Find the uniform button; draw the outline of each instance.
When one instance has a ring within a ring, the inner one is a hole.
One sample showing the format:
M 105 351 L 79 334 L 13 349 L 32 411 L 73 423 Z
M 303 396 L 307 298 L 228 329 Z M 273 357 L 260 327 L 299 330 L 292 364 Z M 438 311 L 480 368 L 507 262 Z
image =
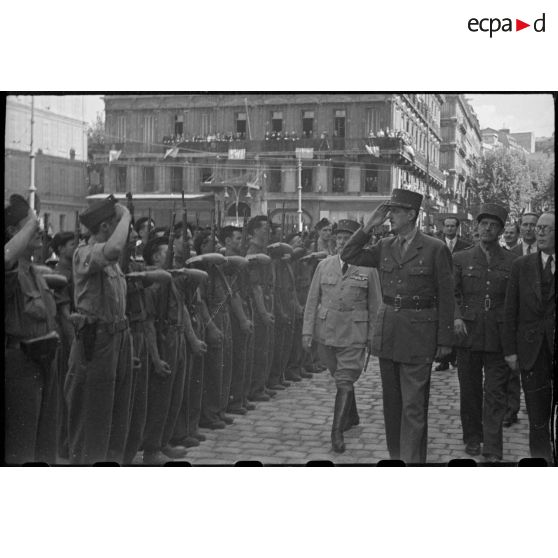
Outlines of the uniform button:
M 403 280 L 398 280 L 398 283 L 401 283 L 402 281 Z
M 486 284 L 489 285 L 490 285 L 490 281 L 487 281 Z

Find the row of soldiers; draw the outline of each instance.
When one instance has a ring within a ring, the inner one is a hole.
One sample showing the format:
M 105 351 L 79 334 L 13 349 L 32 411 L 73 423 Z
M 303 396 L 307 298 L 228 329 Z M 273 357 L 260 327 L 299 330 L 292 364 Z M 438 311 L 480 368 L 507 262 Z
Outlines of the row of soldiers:
M 37 217 L 22 197 L 13 195 L 5 211 L 6 395 L 6 459 L 14 464 L 31 461 L 58 462 L 61 458 L 75 465 L 107 461 L 131 464 L 141 449 L 144 464 L 159 464 L 184 457 L 189 449 L 206 439 L 199 429 L 220 429 L 285 388 L 324 369 L 313 354 L 301 350 L 303 308 L 317 260 L 329 254 L 329 247 L 317 242 L 314 254 L 302 247 L 302 235 L 293 231 L 286 239 L 265 215 L 253 217 L 245 226 L 193 231 L 188 222 L 175 223 L 167 231 L 144 219 L 134 223 L 130 211 L 111 196 L 93 204 L 78 217 L 90 236 L 77 247 L 74 233 L 56 234 L 52 246 L 58 258 L 55 270 L 33 263 L 33 255 L 42 244 Z

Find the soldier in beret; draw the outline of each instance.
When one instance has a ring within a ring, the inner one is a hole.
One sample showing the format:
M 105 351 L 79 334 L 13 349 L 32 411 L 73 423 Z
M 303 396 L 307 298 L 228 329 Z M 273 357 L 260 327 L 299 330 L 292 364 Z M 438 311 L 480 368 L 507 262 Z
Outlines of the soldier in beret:
M 78 217 L 91 234 L 89 241 L 80 245 L 74 253 L 73 267 L 75 305 L 77 314 L 75 321 L 77 333 L 72 346 L 65 388 L 66 400 L 68 408 L 69 458 L 72 464 L 88 464 L 109 460 L 122 462 L 129 424 L 132 381 L 132 356 L 130 331 L 126 313 L 126 281 L 118 262 L 127 241 L 131 218 L 129 211 L 125 206 L 116 203 L 113 195 L 94 203 Z
M 307 350 L 311 348 L 313 338 L 317 342 L 318 354 L 322 362 L 330 371 L 335 380 L 337 389 L 331 435 L 332 447 L 333 451 L 341 453 L 345 451 L 343 432 L 359 422 L 354 391 L 354 384 L 360 376 L 365 365 L 366 347 L 371 344 L 373 328 L 379 304 L 380 291 L 378 279 L 375 270 L 350 265 L 336 255 L 320 261 L 312 280 L 304 313 L 302 336 L 303 347 Z M 340 252 L 353 233 L 359 228 L 359 223 L 351 220 L 341 220 L 338 224 L 336 235 L 337 250 Z
M 5 278 L 5 406 L 5 458 L 7 463 L 21 464 L 27 462 L 42 461 L 54 464 L 57 456 L 57 406 L 58 394 L 56 366 L 57 339 L 46 344 L 39 341 L 42 337 L 56 330 L 56 303 L 43 275 L 31 261 L 31 255 L 42 246 L 38 219 L 22 196 L 14 194 L 5 208 L 4 252 Z M 30 344 L 37 348 L 31 350 Z
M 458 375 L 461 395 L 461 419 L 466 453 L 473 456 L 480 455 L 482 442 L 482 453 L 489 462 L 501 461 L 503 454 L 503 439 L 502 428 L 507 406 L 507 387 L 511 373 L 504 359 L 502 343 L 505 294 L 513 262 L 518 255 L 499 246 L 499 238 L 503 232 L 508 210 L 496 204 L 483 204 L 477 217 L 480 240 L 479 245 L 454 254 L 455 308 L 455 325 Z
M 390 201 L 382 204 L 373 212 L 365 226 L 357 231 L 344 247 L 341 257 L 349 263 L 378 268 L 383 296 L 372 344 L 372 354 L 379 356 L 382 383 L 385 425 L 388 449 L 392 459 L 401 459 L 408 463 L 424 463 L 427 456 L 427 422 L 432 361 L 450 354 L 453 341 L 453 288 L 451 254 L 445 242 L 421 233 L 416 227 L 423 196 L 413 191 L 394 188 Z M 367 247 L 375 228 L 380 226 L 389 218 L 394 237 L 381 239 L 374 245 Z

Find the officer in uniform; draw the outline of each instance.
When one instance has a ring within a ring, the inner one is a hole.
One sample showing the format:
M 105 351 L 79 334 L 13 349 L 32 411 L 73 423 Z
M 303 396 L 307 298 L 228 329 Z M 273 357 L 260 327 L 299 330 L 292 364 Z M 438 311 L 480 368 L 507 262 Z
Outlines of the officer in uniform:
M 77 333 L 71 348 L 68 374 L 65 386 L 65 395 L 68 408 L 69 458 L 72 464 L 89 464 L 107 459 L 122 462 L 129 425 L 132 378 L 132 355 L 130 331 L 125 312 L 126 302 L 126 281 L 118 262 L 127 241 L 131 217 L 127 208 L 117 203 L 112 195 L 101 201 L 94 203 L 79 216 L 81 223 L 92 233 L 89 242 L 81 244 L 74 253 L 74 295 L 77 314 L 75 322 Z
M 365 362 L 366 347 L 370 345 L 381 294 L 377 274 L 375 270 L 350 265 L 336 255 L 322 260 L 318 265 L 311 284 L 305 308 L 302 335 L 303 347 L 307 350 L 311 349 L 313 338 L 317 342 L 318 354 L 322 362 L 330 371 L 336 382 L 337 390 L 331 436 L 333 451 L 340 453 L 346 451 L 342 432 L 358 422 L 358 418 L 353 386 L 362 373 Z M 355 220 L 341 220 L 338 224 L 336 235 L 337 250 L 341 251 L 346 242 L 360 226 Z
M 45 277 L 31 261 L 32 254 L 41 247 L 42 242 L 37 217 L 23 198 L 16 194 L 10 196 L 9 204 L 5 209 L 5 296 L 5 423 L 5 458 L 7 463 L 21 464 L 25 462 L 42 461 L 54 464 L 57 454 L 57 376 L 55 370 L 59 339 L 56 333 L 56 304 Z
M 451 270 L 451 255 L 447 246 L 440 240 L 421 233 L 415 226 L 423 196 L 415 192 L 402 189 L 394 189 L 390 201 L 379 206 L 372 214 L 365 226 L 356 232 L 344 247 L 341 258 L 348 263 L 379 268 L 383 297 L 372 345 L 372 354 L 379 356 L 383 392 L 384 414 L 388 450 L 392 459 L 401 459 L 408 463 L 421 463 L 427 460 L 427 422 L 432 361 L 450 354 L 453 341 L 453 284 Z M 375 245 L 364 248 L 370 241 L 374 228 L 381 226 L 388 217 L 394 237 L 380 239 Z
M 505 294 L 512 264 L 517 256 L 499 245 L 499 238 L 503 232 L 508 210 L 496 204 L 483 204 L 477 217 L 480 240 L 479 245 L 454 254 L 455 309 L 455 325 L 458 374 L 461 396 L 461 418 L 465 451 L 471 456 L 480 455 L 483 442 L 482 453 L 490 463 L 502 460 L 503 450 L 502 427 L 507 405 L 507 387 L 511 372 L 504 359 L 502 345 Z

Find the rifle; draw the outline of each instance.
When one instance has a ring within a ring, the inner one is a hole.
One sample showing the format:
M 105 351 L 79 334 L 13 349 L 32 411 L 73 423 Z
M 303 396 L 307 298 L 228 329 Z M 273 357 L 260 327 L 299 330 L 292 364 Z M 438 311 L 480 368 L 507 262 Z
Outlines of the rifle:
M 152 214 L 151 206 L 150 208 L 149 206 L 148 213 L 147 234 L 147 241 L 149 241 L 149 237 L 151 232 Z
M 164 265 L 164 269 L 170 269 L 173 267 L 174 251 L 174 235 L 175 237 L 174 229 L 176 214 L 171 208 L 171 221 L 168 240 L 168 247 L 165 261 Z
M 180 265 L 184 266 L 186 261 L 190 258 L 190 246 L 187 237 L 187 209 L 184 196 L 184 190 L 182 190 L 182 204 L 183 212 L 182 221 L 183 225 L 182 232 L 183 261 Z
M 243 224 L 242 232 L 242 236 L 241 247 L 242 255 L 245 255 L 247 250 L 247 223 L 248 225 L 247 211 L 245 207 L 244 209 Z
M 43 226 L 44 224 L 43 233 L 43 238 L 42 253 L 41 255 L 42 259 L 42 263 L 45 263 L 48 258 L 49 254 L 48 232 L 49 220 L 49 213 L 45 212 L 43 218 Z
M 125 245 L 122 251 L 121 261 L 120 262 L 123 273 L 128 273 L 130 260 L 131 252 L 129 244 L 130 234 L 130 229 L 129 227 Z M 131 220 L 130 227 L 132 227 L 134 223 L 134 209 L 131 191 L 126 194 L 127 203 L 127 207 L 131 215 Z
M 282 204 L 282 212 L 281 231 L 281 242 L 285 242 L 285 208 L 285 199 Z
M 215 252 L 215 211 L 213 208 L 210 212 L 210 219 L 211 223 L 210 226 L 211 226 L 210 230 L 211 238 L 210 237 L 211 243 L 211 252 Z
M 76 246 L 76 249 L 79 244 L 80 236 L 80 226 L 79 215 L 79 211 L 75 211 L 75 219 L 74 236 L 75 248 Z

